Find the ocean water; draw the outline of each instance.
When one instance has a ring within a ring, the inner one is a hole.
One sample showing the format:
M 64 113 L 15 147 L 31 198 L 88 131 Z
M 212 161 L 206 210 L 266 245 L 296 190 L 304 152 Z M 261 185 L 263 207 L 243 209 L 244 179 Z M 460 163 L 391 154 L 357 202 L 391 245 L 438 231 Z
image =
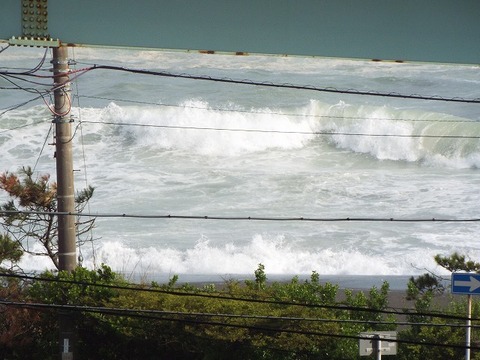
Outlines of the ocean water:
M 406 277 L 430 271 L 446 274 L 433 260 L 435 254 L 447 255 L 457 251 L 478 262 L 480 254 L 480 222 L 324 221 L 333 218 L 400 219 L 480 219 L 480 104 L 403 99 L 278 88 L 142 75 L 106 70 L 92 70 L 75 79 L 72 86 L 75 137 L 73 141 L 77 190 L 89 184 L 97 190 L 86 212 L 96 214 L 166 215 L 269 218 L 273 220 L 250 220 L 98 218 L 92 236 L 97 240 L 80 248 L 84 266 L 91 268 L 103 263 L 130 276 L 157 279 L 179 274 L 181 279 L 200 280 L 250 276 L 261 262 L 270 277 L 308 276 L 313 270 L 326 277 L 349 278 L 357 276 L 380 278 Z M 478 66 L 377 62 L 358 60 L 290 57 L 211 55 L 193 53 L 77 48 L 69 52 L 77 70 L 94 64 L 273 83 L 455 98 L 480 98 L 480 70 Z M 55 180 L 55 169 L 51 114 L 42 98 L 0 115 L 0 171 L 15 171 L 22 166 L 33 166 L 38 174 L 50 173 Z M 0 53 L 0 69 L 33 68 L 43 56 L 43 49 L 10 48 Z M 11 106 L 33 98 L 37 95 L 20 90 L 0 89 L 0 114 Z M 21 264 L 28 270 L 41 270 L 51 266 L 46 259 L 26 256 Z M 320 221 L 275 221 L 276 218 L 318 218 Z M 0 87 L 13 87 L 0 77 Z M 43 69 L 49 69 L 50 52 Z M 18 81 L 22 86 L 43 87 Z

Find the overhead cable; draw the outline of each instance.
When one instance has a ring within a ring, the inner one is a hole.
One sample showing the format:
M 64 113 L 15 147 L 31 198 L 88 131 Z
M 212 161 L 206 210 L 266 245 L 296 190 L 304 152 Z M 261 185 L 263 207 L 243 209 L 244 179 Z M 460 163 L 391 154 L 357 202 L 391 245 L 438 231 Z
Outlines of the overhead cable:
M 33 98 L 29 100 L 23 102 L 19 104 L 11 106 L 7 108 L 1 109 L 0 110 L 4 110 L 2 111 L 0 111 L 0 117 L 7 113 L 7 112 L 15 110 L 41 98 L 43 98 L 43 95 L 39 95 L 39 96 Z M 11 130 L 10 129 L 6 130 L 1 131 L 3 132 Z
M 369 96 L 384 97 L 408 99 L 466 103 L 473 103 L 480 104 L 480 98 L 476 98 L 470 99 L 454 97 L 428 96 L 414 94 L 408 95 L 396 93 L 392 92 L 388 93 L 372 91 L 364 91 L 351 89 L 345 90 L 338 89 L 331 87 L 318 87 L 310 85 L 298 85 L 286 83 L 282 84 L 264 81 L 240 80 L 201 75 L 183 74 L 177 74 L 164 71 L 157 71 L 136 69 L 109 65 L 94 65 L 88 70 L 98 70 L 98 69 L 119 71 L 137 74 L 158 76 L 165 77 L 208 81 L 224 83 L 257 86 L 265 87 L 282 88 L 311 91 L 354 95 Z
M 212 216 L 206 215 L 202 216 L 198 215 L 176 215 L 136 214 L 116 213 L 118 214 L 98 213 L 70 212 L 56 212 L 7 210 L 0 210 L 0 216 L 12 214 L 20 214 L 69 216 L 107 218 L 121 218 L 144 219 L 172 219 L 195 220 L 215 220 L 238 221 L 258 221 L 301 222 L 382 222 L 419 223 L 426 222 L 451 223 L 480 222 L 480 218 L 460 218 L 456 219 L 452 218 L 398 218 L 388 217 L 384 218 L 364 217 L 350 217 L 328 218 L 300 217 L 271 217 L 249 216 Z
M 5 71 L 1 71 L 0 74 L 15 75 L 31 75 L 35 73 L 41 69 L 45 62 L 47 54 L 49 49 L 45 47 L 44 55 L 36 66 L 30 69 L 24 71 L 16 72 Z M 0 53 L 4 51 L 9 48 L 9 44 L 7 47 L 0 50 Z
M 147 310 L 126 309 L 118 308 L 96 307 L 87 306 L 65 305 L 17 302 L 0 300 L 0 304 L 17 307 L 33 309 L 39 310 L 44 309 L 55 309 L 63 311 L 71 311 L 93 313 L 116 316 L 125 316 L 160 321 L 169 321 L 193 324 L 194 325 L 201 325 L 239 328 L 265 332 L 282 333 L 297 334 L 326 337 L 345 339 L 364 340 L 371 340 L 371 337 L 359 335 L 353 335 L 334 333 L 330 332 L 326 333 L 323 332 L 264 326 L 243 324 L 206 320 L 201 320 L 193 318 L 164 317 L 154 316 Z M 419 341 L 397 338 L 395 339 L 382 339 L 382 342 L 393 342 L 401 344 L 406 344 L 448 348 L 463 349 L 467 348 L 480 350 L 480 347 L 473 345 L 467 346 L 463 344 L 448 344 L 444 342 L 439 343 Z
M 37 125 L 45 122 L 43 121 L 36 121 L 34 122 L 21 125 L 6 129 L 0 130 L 0 134 L 3 133 L 10 131 L 12 131 L 24 128 L 35 125 Z M 2 115 L 0 112 L 0 116 Z
M 318 308 L 335 310 L 377 313 L 393 315 L 407 315 L 439 318 L 463 321 L 467 319 L 466 317 L 445 313 L 436 312 L 432 311 L 428 312 L 419 312 L 413 309 L 408 309 L 404 308 L 400 310 L 390 308 L 388 309 L 379 309 L 341 304 L 332 305 L 304 303 L 300 302 L 286 301 L 268 299 L 244 297 L 236 297 L 226 293 L 211 293 L 191 292 L 134 285 L 118 285 L 62 279 L 50 277 L 43 277 L 6 273 L 1 275 L 2 277 L 23 279 L 33 281 L 49 282 L 59 284 L 77 285 L 81 286 L 105 288 L 110 289 L 142 292 L 155 293 L 184 297 L 197 297 L 211 299 L 275 305 L 292 306 L 311 308 Z M 471 318 L 471 320 L 480 321 L 480 318 Z
M 0 50 L 0 54 L 6 50 L 10 47 L 10 44 L 5 45 L 7 46 L 1 48 Z
M 49 137 L 51 133 L 53 126 L 53 124 L 51 124 L 48 131 L 43 144 L 40 151 L 36 161 L 33 167 L 33 171 L 35 171 L 38 164 L 41 156 L 47 143 Z
M 402 117 L 398 118 L 388 117 L 380 117 L 352 116 L 320 114 L 304 113 L 293 113 L 277 111 L 248 110 L 223 108 L 219 107 L 206 107 L 182 104 L 172 104 L 161 102 L 144 101 L 120 98 L 115 98 L 102 96 L 84 95 L 77 94 L 76 97 L 90 99 L 105 100 L 115 102 L 121 102 L 146 105 L 152 105 L 162 107 L 172 107 L 184 109 L 192 109 L 217 112 L 225 112 L 253 114 L 275 115 L 291 117 L 314 118 L 336 119 L 347 120 L 362 120 L 385 121 L 427 122 L 440 123 L 473 123 L 473 120 L 449 119 L 438 119 L 430 118 L 426 119 L 414 118 L 408 118 Z
M 388 137 L 411 138 L 431 138 L 454 139 L 480 139 L 480 136 L 472 135 L 441 135 L 419 134 L 383 134 L 361 133 L 356 133 L 332 131 L 291 131 L 267 129 L 230 128 L 209 127 L 170 125 L 143 124 L 135 123 L 123 123 L 103 121 L 96 121 L 86 120 L 82 123 L 100 124 L 120 126 L 130 126 L 154 128 L 179 129 L 186 130 L 202 130 L 215 131 L 238 132 L 265 133 L 290 134 L 309 135 L 324 135 L 333 136 L 337 135 L 350 136 L 377 137 Z

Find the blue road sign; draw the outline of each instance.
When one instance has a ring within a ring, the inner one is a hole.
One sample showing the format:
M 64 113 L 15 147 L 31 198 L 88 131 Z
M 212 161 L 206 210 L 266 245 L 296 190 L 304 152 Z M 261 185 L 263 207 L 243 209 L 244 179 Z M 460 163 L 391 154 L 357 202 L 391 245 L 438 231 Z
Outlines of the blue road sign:
M 474 295 L 480 295 L 480 274 L 474 273 L 452 273 L 451 280 L 451 292 L 455 294 Z

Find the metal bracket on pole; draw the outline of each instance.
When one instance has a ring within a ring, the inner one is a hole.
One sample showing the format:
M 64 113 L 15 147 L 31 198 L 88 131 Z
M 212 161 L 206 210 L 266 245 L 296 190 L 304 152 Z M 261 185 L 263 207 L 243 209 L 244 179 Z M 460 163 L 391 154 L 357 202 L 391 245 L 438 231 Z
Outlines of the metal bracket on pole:
M 55 115 L 53 121 L 52 119 L 52 123 L 56 124 L 63 123 L 71 123 L 75 122 L 75 121 L 72 115 L 68 118 L 63 116 L 57 115 Z

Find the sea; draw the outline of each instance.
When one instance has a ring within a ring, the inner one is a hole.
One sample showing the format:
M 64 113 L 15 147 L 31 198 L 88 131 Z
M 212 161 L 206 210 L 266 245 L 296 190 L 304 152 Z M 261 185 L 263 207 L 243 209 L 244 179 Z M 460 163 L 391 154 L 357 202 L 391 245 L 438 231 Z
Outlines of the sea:
M 85 236 L 94 239 L 78 248 L 80 264 L 92 270 L 105 263 L 130 279 L 164 281 L 177 274 L 183 282 L 211 282 L 250 278 L 261 263 L 270 280 L 304 279 L 316 271 L 322 279 L 349 287 L 376 286 L 385 280 L 402 289 L 409 277 L 429 272 L 448 277 L 448 272 L 435 264 L 434 256 L 457 252 L 474 261 L 480 261 L 480 104 L 449 100 L 480 99 L 480 66 L 470 65 L 381 61 L 289 56 L 210 54 L 181 51 L 158 51 L 78 47 L 69 49 L 72 74 L 71 94 L 75 189 L 93 186 L 96 192 L 83 213 L 97 217 L 95 229 Z M 39 90 L 51 89 L 49 78 L 8 79 L 0 76 L 0 172 L 15 172 L 23 166 L 33 167 L 35 176 L 49 173 L 55 182 L 54 140 L 50 97 L 36 99 Z M 0 71 L 25 71 L 37 67 L 46 52 L 40 48 L 5 47 L 0 54 Z M 48 258 L 26 255 L 20 263 L 25 270 L 37 272 L 53 268 Z M 96 64 L 158 72 L 150 75 L 103 69 L 81 71 Z M 45 61 L 36 74 L 50 76 L 52 52 L 47 51 Z M 229 79 L 240 83 L 214 81 L 210 79 Z M 377 96 L 396 93 L 406 97 Z M 182 76 L 161 76 L 159 72 Z

